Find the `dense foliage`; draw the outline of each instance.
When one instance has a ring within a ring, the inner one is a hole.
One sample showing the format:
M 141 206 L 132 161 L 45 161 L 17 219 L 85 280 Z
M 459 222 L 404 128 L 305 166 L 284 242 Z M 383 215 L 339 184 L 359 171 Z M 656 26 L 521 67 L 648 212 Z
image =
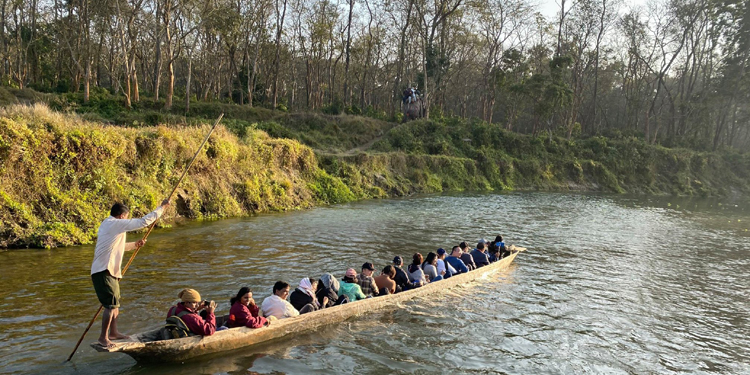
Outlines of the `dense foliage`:
M 116 107 L 154 110 L 146 120 L 126 116 L 115 121 L 171 123 L 172 115 L 208 111 L 206 103 L 232 103 L 270 108 L 278 112 L 312 110 L 334 115 L 345 113 L 392 119 L 398 115 L 402 90 L 416 84 L 425 95 L 429 117 L 479 118 L 502 128 L 535 135 L 545 132 L 571 138 L 577 135 L 634 136 L 652 144 L 712 151 L 728 146 L 743 150 L 750 146 L 749 78 L 750 26 L 748 2 L 735 0 L 659 0 L 636 6 L 617 0 L 558 0 L 554 16 L 550 0 L 539 5 L 529 0 L 118 0 L 0 0 L 0 86 L 49 92 L 77 94 L 73 102 L 96 106 L 113 102 L 96 100 L 106 93 L 117 95 Z M 100 107 L 94 112 L 107 118 L 120 108 Z M 273 117 L 272 111 L 259 110 L 257 116 Z
M 664 193 L 708 196 L 746 193 L 750 180 L 750 156 L 733 151 L 705 152 L 651 145 L 635 137 L 570 139 L 558 136 L 530 136 L 508 131 L 482 121 L 466 121 L 461 119 L 421 120 L 399 125 L 369 118 L 347 115 L 277 114 L 229 104 L 226 118 L 178 191 L 176 200 L 161 225 L 169 225 L 179 218 L 206 219 L 248 215 L 261 212 L 290 210 L 357 199 L 399 196 L 415 193 L 470 190 L 479 191 L 526 189 Z M 108 208 L 114 201 L 125 201 L 138 216 L 153 208 L 175 183 L 207 131 L 208 117 L 216 108 L 207 109 L 207 115 L 186 118 L 167 113 L 183 125 L 142 126 L 139 120 L 154 113 L 150 110 L 130 113 L 137 126 L 112 126 L 101 121 L 107 113 L 64 114 L 40 104 L 32 106 L 13 105 L 0 108 L 0 247 L 50 247 L 92 242 L 98 224 L 108 213 Z M 48 95 L 43 100 L 60 104 L 66 100 Z M 23 91 L 24 96 L 45 96 L 31 91 Z

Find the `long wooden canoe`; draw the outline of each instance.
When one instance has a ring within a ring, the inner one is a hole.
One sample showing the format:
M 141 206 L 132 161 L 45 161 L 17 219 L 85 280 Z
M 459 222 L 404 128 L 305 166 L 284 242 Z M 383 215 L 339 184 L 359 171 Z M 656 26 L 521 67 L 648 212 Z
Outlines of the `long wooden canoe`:
M 332 307 L 291 318 L 274 321 L 270 326 L 256 329 L 241 327 L 218 331 L 212 336 L 191 336 L 178 339 L 158 340 L 161 328 L 135 335 L 128 341 L 114 341 L 116 347 L 109 349 L 104 348 L 97 341 L 90 345 L 99 352 L 120 352 L 131 356 L 139 362 L 177 362 L 208 354 L 253 346 L 272 340 L 295 334 L 312 331 L 322 326 L 340 322 L 352 317 L 393 306 L 414 298 L 441 292 L 449 288 L 467 283 L 505 269 L 511 264 L 519 251 L 526 249 L 511 246 L 511 255 L 489 265 L 467 273 L 454 276 L 444 280 L 428 284 L 422 287 L 391 295 L 377 297 Z

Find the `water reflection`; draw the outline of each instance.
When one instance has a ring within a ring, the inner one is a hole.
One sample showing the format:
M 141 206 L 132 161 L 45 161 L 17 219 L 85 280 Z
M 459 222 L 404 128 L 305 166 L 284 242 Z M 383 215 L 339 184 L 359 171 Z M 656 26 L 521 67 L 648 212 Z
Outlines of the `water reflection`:
M 98 354 L 84 345 L 71 364 L 61 364 L 97 307 L 88 276 L 93 246 L 45 251 L 29 250 L 0 253 L 0 372 L 149 374 L 298 373 L 453 372 L 546 373 L 750 373 L 749 285 L 750 273 L 747 202 L 577 194 L 520 193 L 503 195 L 467 194 L 362 202 L 299 212 L 215 222 L 193 223 L 154 233 L 123 281 L 122 328 L 133 333 L 159 325 L 180 288 L 191 286 L 219 303 L 219 311 L 228 311 L 230 298 L 241 285 L 251 285 L 258 301 L 270 294 L 271 286 L 279 277 L 291 282 L 328 270 L 340 274 L 348 267 L 359 267 L 366 259 L 384 266 L 396 254 L 405 256 L 501 233 L 511 242 L 531 247 L 510 270 L 492 279 L 451 290 L 443 298 L 417 299 L 399 308 L 377 312 L 286 341 L 279 341 L 254 349 L 233 351 L 178 365 L 140 366 L 126 356 Z M 96 338 L 91 333 L 84 344 Z

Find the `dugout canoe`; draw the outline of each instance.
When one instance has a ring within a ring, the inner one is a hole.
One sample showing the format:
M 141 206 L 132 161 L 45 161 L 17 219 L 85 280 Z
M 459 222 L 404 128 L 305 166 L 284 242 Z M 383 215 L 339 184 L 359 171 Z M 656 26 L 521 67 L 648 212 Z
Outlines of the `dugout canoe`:
M 90 345 L 98 351 L 112 353 L 125 353 L 141 363 L 166 362 L 179 362 L 204 355 L 253 346 L 285 337 L 312 331 L 323 326 L 341 322 L 349 318 L 389 307 L 396 307 L 400 304 L 411 299 L 441 292 L 447 289 L 485 277 L 508 268 L 519 252 L 526 249 L 513 246 L 511 255 L 487 266 L 415 289 L 387 296 L 377 297 L 332 307 L 291 318 L 275 321 L 270 326 L 257 329 L 242 327 L 218 331 L 212 336 L 192 336 L 178 339 L 157 340 L 162 327 L 132 336 L 130 341 L 114 341 L 116 347 L 109 349 L 104 348 L 97 341 Z

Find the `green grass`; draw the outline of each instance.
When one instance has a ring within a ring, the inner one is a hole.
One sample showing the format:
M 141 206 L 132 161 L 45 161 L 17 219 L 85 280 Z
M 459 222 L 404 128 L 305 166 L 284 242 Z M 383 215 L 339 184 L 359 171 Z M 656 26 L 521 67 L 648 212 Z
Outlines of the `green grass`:
M 92 242 L 97 226 L 115 200 L 130 205 L 135 216 L 144 214 L 155 207 L 176 181 L 217 115 L 225 112 L 224 120 L 178 191 L 178 198 L 161 225 L 169 225 L 178 217 L 206 219 L 249 215 L 260 212 L 295 210 L 320 205 L 363 199 L 449 191 L 574 190 L 708 196 L 747 193 L 750 180 L 750 154 L 729 150 L 712 153 L 650 145 L 635 137 L 571 139 L 525 135 L 503 130 L 499 125 L 453 118 L 415 121 L 403 124 L 347 114 L 293 113 L 222 103 L 193 103 L 187 116 L 182 102 L 169 111 L 160 110 L 163 104 L 144 100 L 127 110 L 120 98 L 101 90 L 93 91 L 90 102 L 83 105 L 81 94 L 42 94 L 29 89 L 0 89 L 0 247 L 52 247 Z M 30 106 L 17 103 L 45 103 Z
M 176 182 L 207 132 L 209 127 L 150 127 L 128 128 L 105 126 L 51 110 L 41 105 L 31 106 L 10 106 L 0 110 L 0 247 L 50 247 L 92 242 L 98 223 L 105 217 L 112 203 L 122 201 L 131 207 L 134 217 L 152 210 Z M 247 215 L 258 212 L 291 210 L 352 200 L 355 196 L 339 178 L 331 176 L 320 168 L 312 149 L 293 140 L 271 138 L 260 130 L 251 130 L 242 139 L 220 125 L 178 191 L 174 207 L 162 223 L 169 224 L 177 215 L 197 219 Z

